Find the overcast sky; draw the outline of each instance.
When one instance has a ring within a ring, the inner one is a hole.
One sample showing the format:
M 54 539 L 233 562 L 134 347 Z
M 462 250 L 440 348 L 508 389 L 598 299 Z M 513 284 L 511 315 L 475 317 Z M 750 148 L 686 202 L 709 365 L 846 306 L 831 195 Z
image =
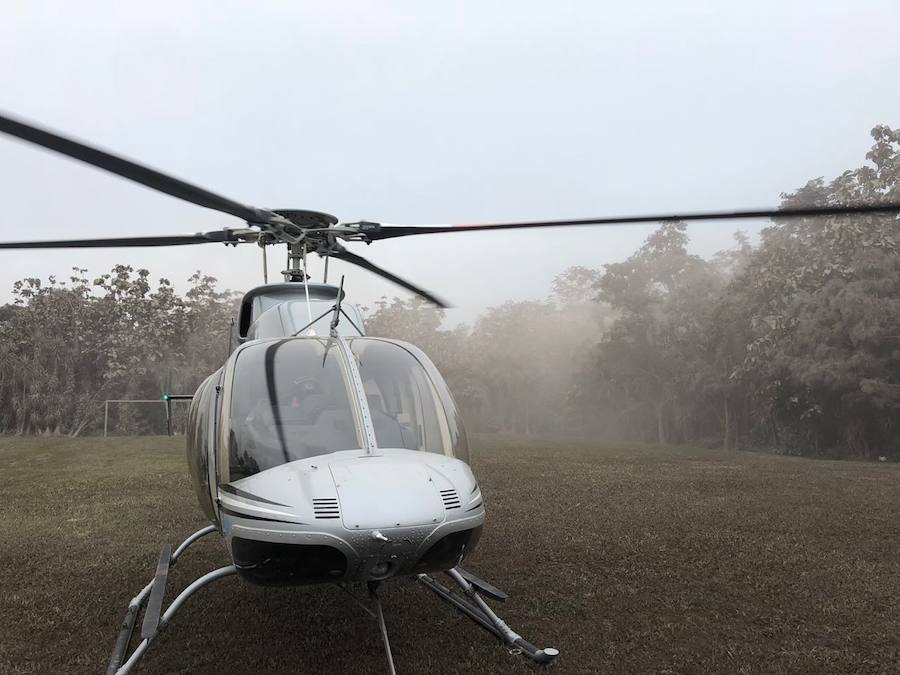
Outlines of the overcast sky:
M 900 3 L 890 2 L 655 2 L 183 2 L 125 3 L 0 0 L 0 108 L 124 154 L 235 199 L 263 207 L 307 208 L 332 212 L 343 220 L 367 219 L 395 223 L 460 223 L 776 205 L 780 193 L 860 165 L 871 142 L 867 132 L 877 123 L 900 125 L 900 40 Z M 482 308 L 503 300 L 545 297 L 552 277 L 568 265 L 598 266 L 627 257 L 649 232 L 644 226 L 419 237 L 379 243 L 358 252 L 452 301 L 451 320 L 469 320 Z M 0 240 L 184 233 L 242 225 L 238 220 L 186 204 L 52 154 L 0 137 Z M 237 291 L 262 283 L 259 249 L 205 246 L 164 249 L 0 253 L 0 301 L 7 301 L 13 281 L 26 276 L 65 275 L 74 264 L 100 274 L 119 261 L 147 268 L 180 284 L 198 267 Z M 346 272 L 351 299 L 362 304 L 404 292 L 363 272 Z M 695 250 L 706 255 L 726 246 L 738 223 L 692 225 Z M 284 265 L 281 250 L 270 252 L 270 271 Z

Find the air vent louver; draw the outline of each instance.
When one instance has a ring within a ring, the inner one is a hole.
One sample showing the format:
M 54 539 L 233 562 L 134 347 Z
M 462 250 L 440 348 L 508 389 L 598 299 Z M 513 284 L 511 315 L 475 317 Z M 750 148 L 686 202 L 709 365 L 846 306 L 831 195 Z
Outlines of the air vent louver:
M 312 499 L 313 504 L 314 514 L 316 519 L 336 519 L 340 517 L 338 503 L 336 498 L 325 498 L 321 499 Z
M 448 490 L 441 490 L 441 494 L 444 505 L 447 510 L 460 508 L 461 504 L 458 496 L 455 490 L 450 489 Z

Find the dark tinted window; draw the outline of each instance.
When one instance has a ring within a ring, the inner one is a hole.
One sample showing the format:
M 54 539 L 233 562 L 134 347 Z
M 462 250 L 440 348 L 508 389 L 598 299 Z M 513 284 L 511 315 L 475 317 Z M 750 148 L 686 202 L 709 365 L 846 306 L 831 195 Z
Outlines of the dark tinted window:
M 333 344 L 326 350 L 327 340 L 312 338 L 294 338 L 249 345 L 238 354 L 235 361 L 231 394 L 229 446 L 230 480 L 235 480 L 292 461 L 335 451 L 361 448 L 348 391 L 347 380 L 338 347 Z

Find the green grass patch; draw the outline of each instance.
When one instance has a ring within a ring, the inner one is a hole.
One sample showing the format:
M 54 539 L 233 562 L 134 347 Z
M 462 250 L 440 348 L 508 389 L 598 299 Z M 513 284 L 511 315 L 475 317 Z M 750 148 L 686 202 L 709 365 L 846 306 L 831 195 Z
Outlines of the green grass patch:
M 818 461 L 768 455 L 687 448 L 641 448 L 483 436 L 475 438 L 474 466 L 484 491 L 488 522 L 480 546 L 467 566 L 511 595 L 499 613 L 530 642 L 562 650 L 555 672 L 890 672 L 900 669 L 900 488 L 900 466 Z M 183 438 L 2 438 L 0 445 L 0 673 L 103 672 L 128 600 L 151 578 L 161 544 L 177 542 L 204 524 L 187 477 Z M 261 589 L 230 578 L 202 591 L 186 605 L 144 659 L 139 673 L 382 673 L 382 650 L 375 623 L 335 588 Z M 399 580 L 384 589 L 386 615 L 398 668 L 405 673 L 526 673 L 534 668 L 414 583 Z M 211 536 L 191 549 L 170 576 L 169 599 L 196 576 L 229 562 L 221 541 Z

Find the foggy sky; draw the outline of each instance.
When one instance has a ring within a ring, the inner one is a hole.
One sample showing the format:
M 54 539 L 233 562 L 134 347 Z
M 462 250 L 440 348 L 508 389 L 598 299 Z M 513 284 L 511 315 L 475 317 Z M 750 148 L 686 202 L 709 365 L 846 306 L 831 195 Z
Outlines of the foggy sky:
M 900 46 L 895 36 L 900 12 L 896 2 L 657 2 L 631 3 L 565 2 L 356 2 L 54 3 L 4 0 L 0 28 L 0 108 L 124 154 L 235 199 L 262 207 L 323 209 L 345 220 L 366 219 L 392 223 L 463 223 L 776 205 L 780 193 L 860 165 L 870 144 L 869 129 L 877 123 L 900 124 Z M 628 257 L 652 227 L 611 228 L 444 235 L 383 242 L 353 250 L 447 298 L 457 307 L 449 318 L 468 321 L 487 304 L 546 296 L 552 277 L 568 265 L 598 266 Z M 0 137 L 1 240 L 182 233 L 242 225 L 238 220 L 173 199 L 49 153 Z M 262 283 L 258 248 L 208 245 L 184 248 L 0 253 L 0 301 L 8 301 L 13 281 L 26 276 L 66 275 L 74 264 L 98 274 L 122 261 L 172 279 L 182 291 L 191 272 L 199 267 L 238 291 Z M 364 272 L 348 269 L 346 286 L 358 304 L 405 292 Z M 707 255 L 728 245 L 733 231 L 751 224 L 723 223 L 691 226 L 695 250 Z M 270 251 L 270 270 L 282 269 L 282 252 Z

